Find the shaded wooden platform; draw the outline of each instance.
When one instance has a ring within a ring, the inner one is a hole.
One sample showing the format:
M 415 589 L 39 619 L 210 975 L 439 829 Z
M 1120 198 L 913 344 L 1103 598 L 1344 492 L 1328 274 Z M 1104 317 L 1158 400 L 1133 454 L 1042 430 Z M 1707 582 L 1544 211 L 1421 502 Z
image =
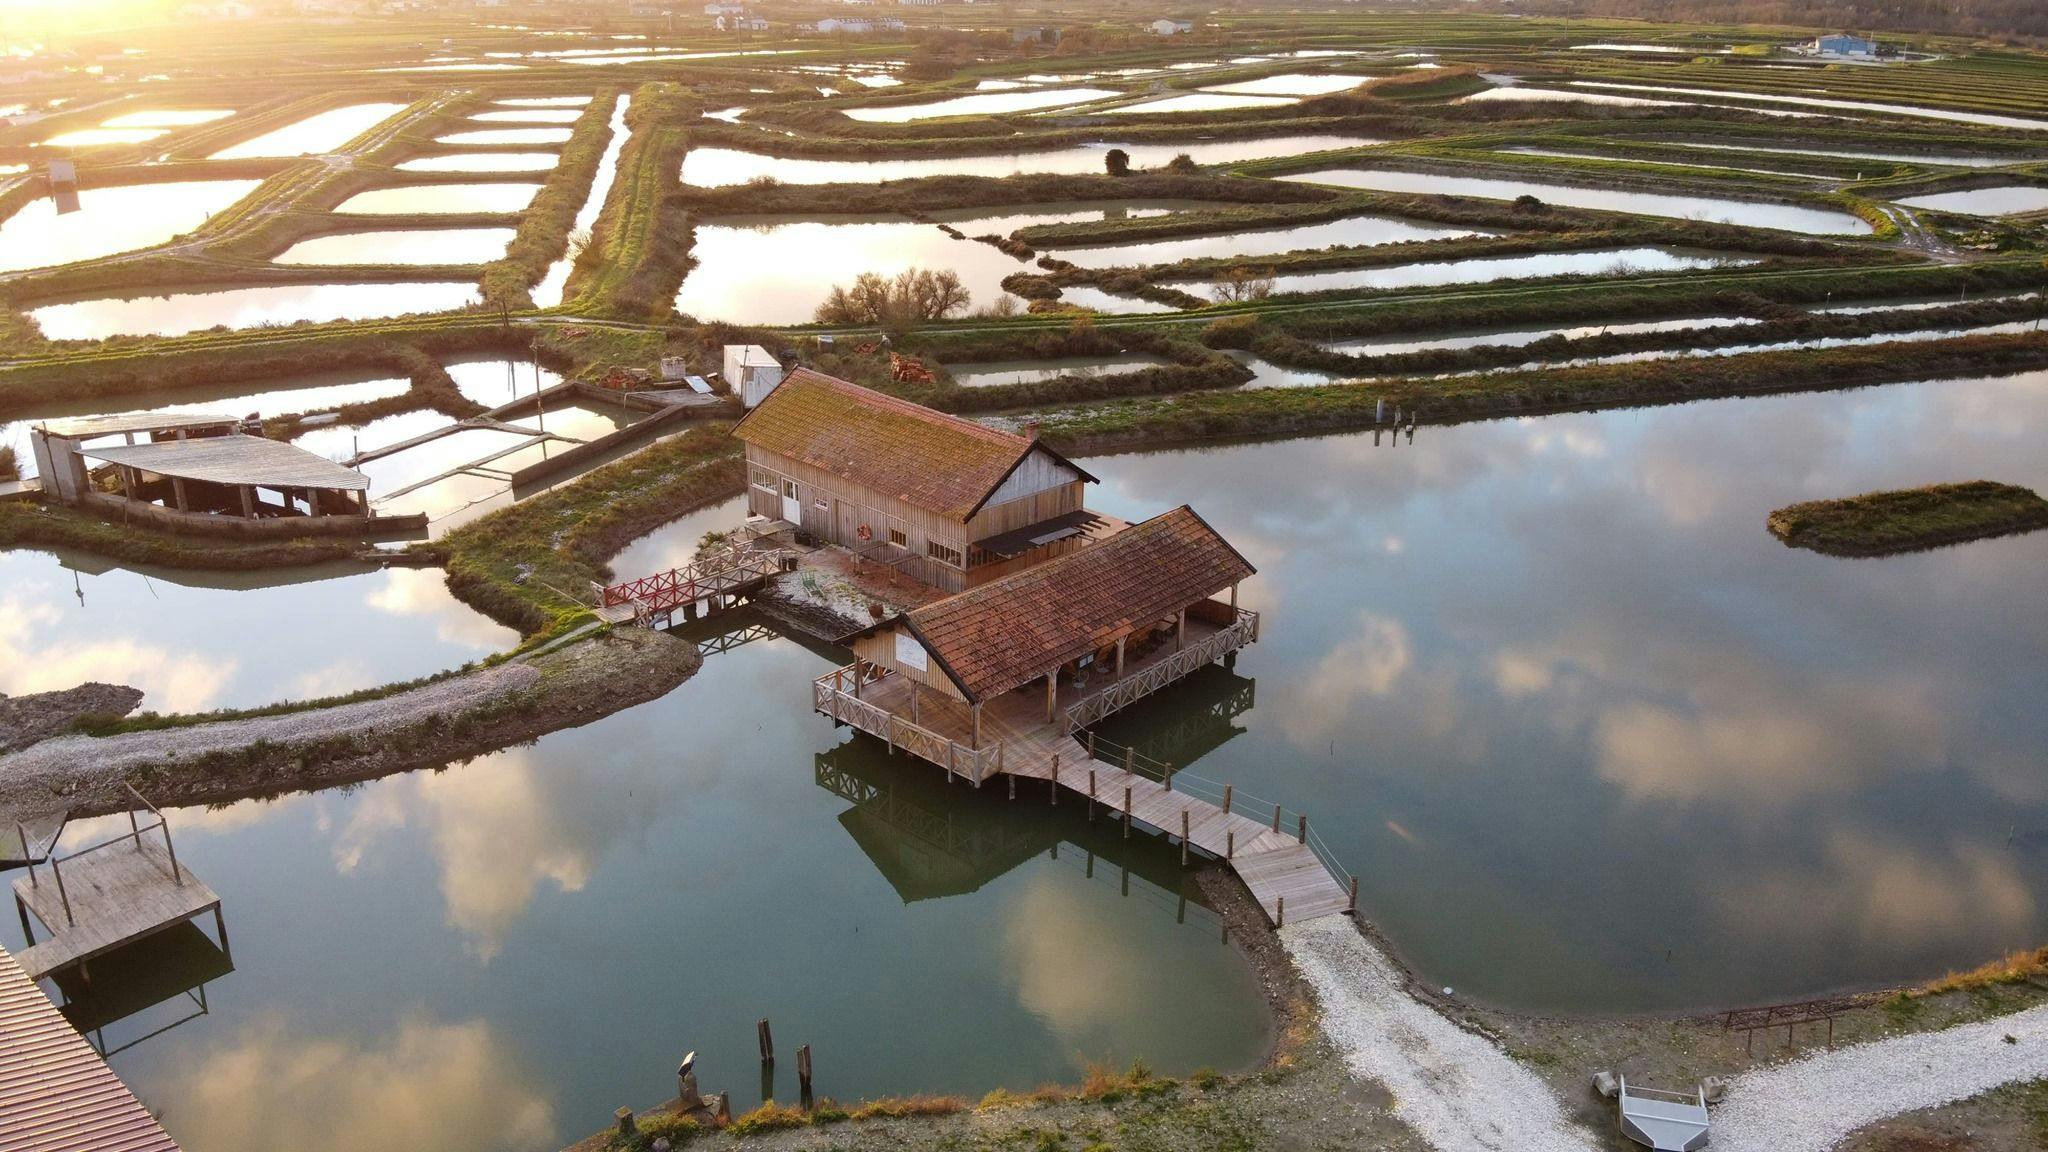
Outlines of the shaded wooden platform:
M 0 949 L 0 1148 L 61 1152 L 177 1152 L 177 1146 L 152 1115 L 43 993 L 15 957 Z
M 217 894 L 176 862 L 166 833 L 160 844 L 147 826 L 135 832 L 50 861 L 14 881 L 14 893 L 25 936 L 31 943 L 17 959 L 32 980 L 88 961 L 101 954 L 212 911 L 224 950 L 227 943 Z M 37 943 L 29 920 L 30 914 L 46 928 L 49 937 Z

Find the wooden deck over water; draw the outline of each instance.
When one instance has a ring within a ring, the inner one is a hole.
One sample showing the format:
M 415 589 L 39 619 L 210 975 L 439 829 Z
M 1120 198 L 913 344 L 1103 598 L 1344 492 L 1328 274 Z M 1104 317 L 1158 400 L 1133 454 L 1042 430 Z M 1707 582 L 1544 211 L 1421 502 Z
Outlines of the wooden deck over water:
M 61 1152 L 177 1152 L 177 1146 L 150 1113 L 49 1000 L 15 958 L 0 949 L 0 1149 Z
M 1001 775 L 1024 778 L 1045 781 L 1078 802 L 1096 802 L 1117 813 L 1128 811 L 1131 820 L 1179 838 L 1185 826 L 1187 843 L 1231 864 L 1273 922 L 1296 922 L 1349 911 L 1353 903 L 1348 885 L 1340 882 L 1307 841 L 1305 820 L 1267 809 L 1249 814 L 1223 786 L 1141 764 L 1132 755 L 1129 770 L 1068 731 L 1074 717 L 1101 709 L 1100 698 L 1147 676 L 1151 691 L 1162 688 L 1200 663 L 1166 664 L 1174 653 L 1162 653 L 1156 662 L 1129 667 L 1124 678 L 1087 692 L 1062 684 L 1048 720 L 1047 692 L 1033 687 L 1009 693 L 983 704 L 979 745 L 973 741 L 973 717 L 965 705 L 929 690 L 915 692 L 906 678 L 892 674 L 864 684 L 854 697 L 851 668 L 819 678 L 813 685 L 816 710 L 882 738 L 979 786 Z M 1197 642 L 1184 651 L 1202 655 L 1209 651 Z M 1257 634 L 1255 627 L 1241 634 L 1244 643 Z M 1192 793 L 1191 788 L 1214 794 L 1214 799 Z
M 133 833 L 51 861 L 14 880 L 14 892 L 25 936 L 32 943 L 16 957 L 32 980 L 88 961 L 97 956 L 212 910 L 225 947 L 224 925 L 219 922 L 220 899 L 210 888 L 176 862 L 168 837 L 152 837 L 153 827 L 144 826 Z M 37 943 L 29 921 L 30 914 L 46 928 L 48 937 Z

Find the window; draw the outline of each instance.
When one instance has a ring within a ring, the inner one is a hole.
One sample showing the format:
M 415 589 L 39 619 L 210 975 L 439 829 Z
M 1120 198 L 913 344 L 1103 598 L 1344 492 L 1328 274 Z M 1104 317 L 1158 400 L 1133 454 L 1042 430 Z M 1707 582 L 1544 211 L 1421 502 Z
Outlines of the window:
M 963 567 L 961 550 L 935 539 L 927 539 L 926 551 L 929 558 L 956 568 Z
M 909 545 L 907 531 L 901 528 L 892 526 L 888 529 L 888 541 L 891 546 L 903 549 L 907 549 Z
M 800 497 L 797 482 L 785 479 L 783 482 L 783 494 L 787 499 L 796 500 Z
M 754 486 L 772 492 L 776 486 L 775 477 L 770 473 L 761 469 L 754 469 L 752 475 L 752 482 Z
M 821 493 L 814 493 L 814 504 L 817 509 L 822 510 L 826 510 L 830 507 L 827 498 Z

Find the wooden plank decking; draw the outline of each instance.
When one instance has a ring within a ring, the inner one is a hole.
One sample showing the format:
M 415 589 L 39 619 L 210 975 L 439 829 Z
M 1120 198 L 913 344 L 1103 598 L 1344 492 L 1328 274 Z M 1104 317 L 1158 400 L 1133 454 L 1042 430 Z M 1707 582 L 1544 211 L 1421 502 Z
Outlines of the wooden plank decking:
M 1350 893 L 1301 839 L 1298 826 L 1273 827 L 1273 813 L 1225 812 L 1219 804 L 1175 789 L 1153 778 L 1089 756 L 1088 746 L 1062 731 L 1063 720 L 1046 721 L 1044 692 L 1025 689 L 988 701 L 983 709 L 981 746 L 1002 746 L 1002 774 L 1052 782 L 1084 803 L 1090 796 L 1090 774 L 1093 770 L 1093 800 L 1122 813 L 1128 787 L 1131 819 L 1178 838 L 1186 813 L 1189 843 L 1230 864 L 1273 922 L 1298 922 L 1351 910 Z M 929 690 L 918 693 L 916 726 L 966 747 L 971 741 L 971 716 L 964 705 Z M 860 700 L 907 722 L 912 718 L 911 685 L 904 677 L 891 675 L 862 687 Z M 926 753 L 925 748 L 905 742 L 900 746 L 943 767 L 944 761 Z
M 137 1098 L 48 999 L 14 957 L 0 949 L 0 1150 L 32 1152 L 177 1152 L 177 1146 Z
M 48 866 L 13 881 L 17 904 L 35 915 L 51 936 L 24 949 L 16 959 L 32 979 L 83 962 L 123 944 L 219 908 L 219 897 L 188 870 L 175 869 L 165 848 L 146 836 L 121 839 L 61 862 L 62 887 Z

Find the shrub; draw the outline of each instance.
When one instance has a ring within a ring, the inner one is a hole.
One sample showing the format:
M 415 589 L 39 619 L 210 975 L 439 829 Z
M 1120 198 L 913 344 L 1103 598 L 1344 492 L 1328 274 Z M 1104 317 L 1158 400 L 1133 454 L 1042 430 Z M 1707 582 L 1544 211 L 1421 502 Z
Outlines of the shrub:
M 872 272 L 862 273 L 850 287 L 834 287 L 825 302 L 816 309 L 815 318 L 820 323 L 848 325 L 873 325 L 906 330 L 925 322 L 940 320 L 969 306 L 972 298 L 953 270 L 907 269 L 891 279 Z
M 725 1129 L 736 1138 L 773 1131 L 804 1127 L 810 1123 L 810 1116 L 800 1108 L 768 1101 L 757 1108 L 735 1119 Z
M 1967 971 L 1950 973 L 1924 985 L 1918 991 L 1924 995 L 1939 995 L 1950 991 L 1972 990 L 1995 985 L 2021 983 L 2048 972 L 2048 947 L 2015 952 Z
M 1120 177 L 1129 175 L 1131 168 L 1129 153 L 1120 148 L 1112 148 L 1106 152 L 1104 158 L 1106 171 L 1110 176 Z
M 10 446 L 0 446 L 0 480 L 13 480 L 19 478 L 19 468 L 15 449 Z
M 1167 166 L 1168 171 L 1178 174 L 1190 175 L 1198 172 L 1199 166 L 1188 153 L 1181 153 L 1174 156 Z
M 952 1115 L 969 1109 L 967 1100 L 953 1096 L 917 1095 L 908 1097 L 887 1097 L 863 1103 L 851 1112 L 851 1120 L 858 1121 L 881 1118 L 929 1117 Z

